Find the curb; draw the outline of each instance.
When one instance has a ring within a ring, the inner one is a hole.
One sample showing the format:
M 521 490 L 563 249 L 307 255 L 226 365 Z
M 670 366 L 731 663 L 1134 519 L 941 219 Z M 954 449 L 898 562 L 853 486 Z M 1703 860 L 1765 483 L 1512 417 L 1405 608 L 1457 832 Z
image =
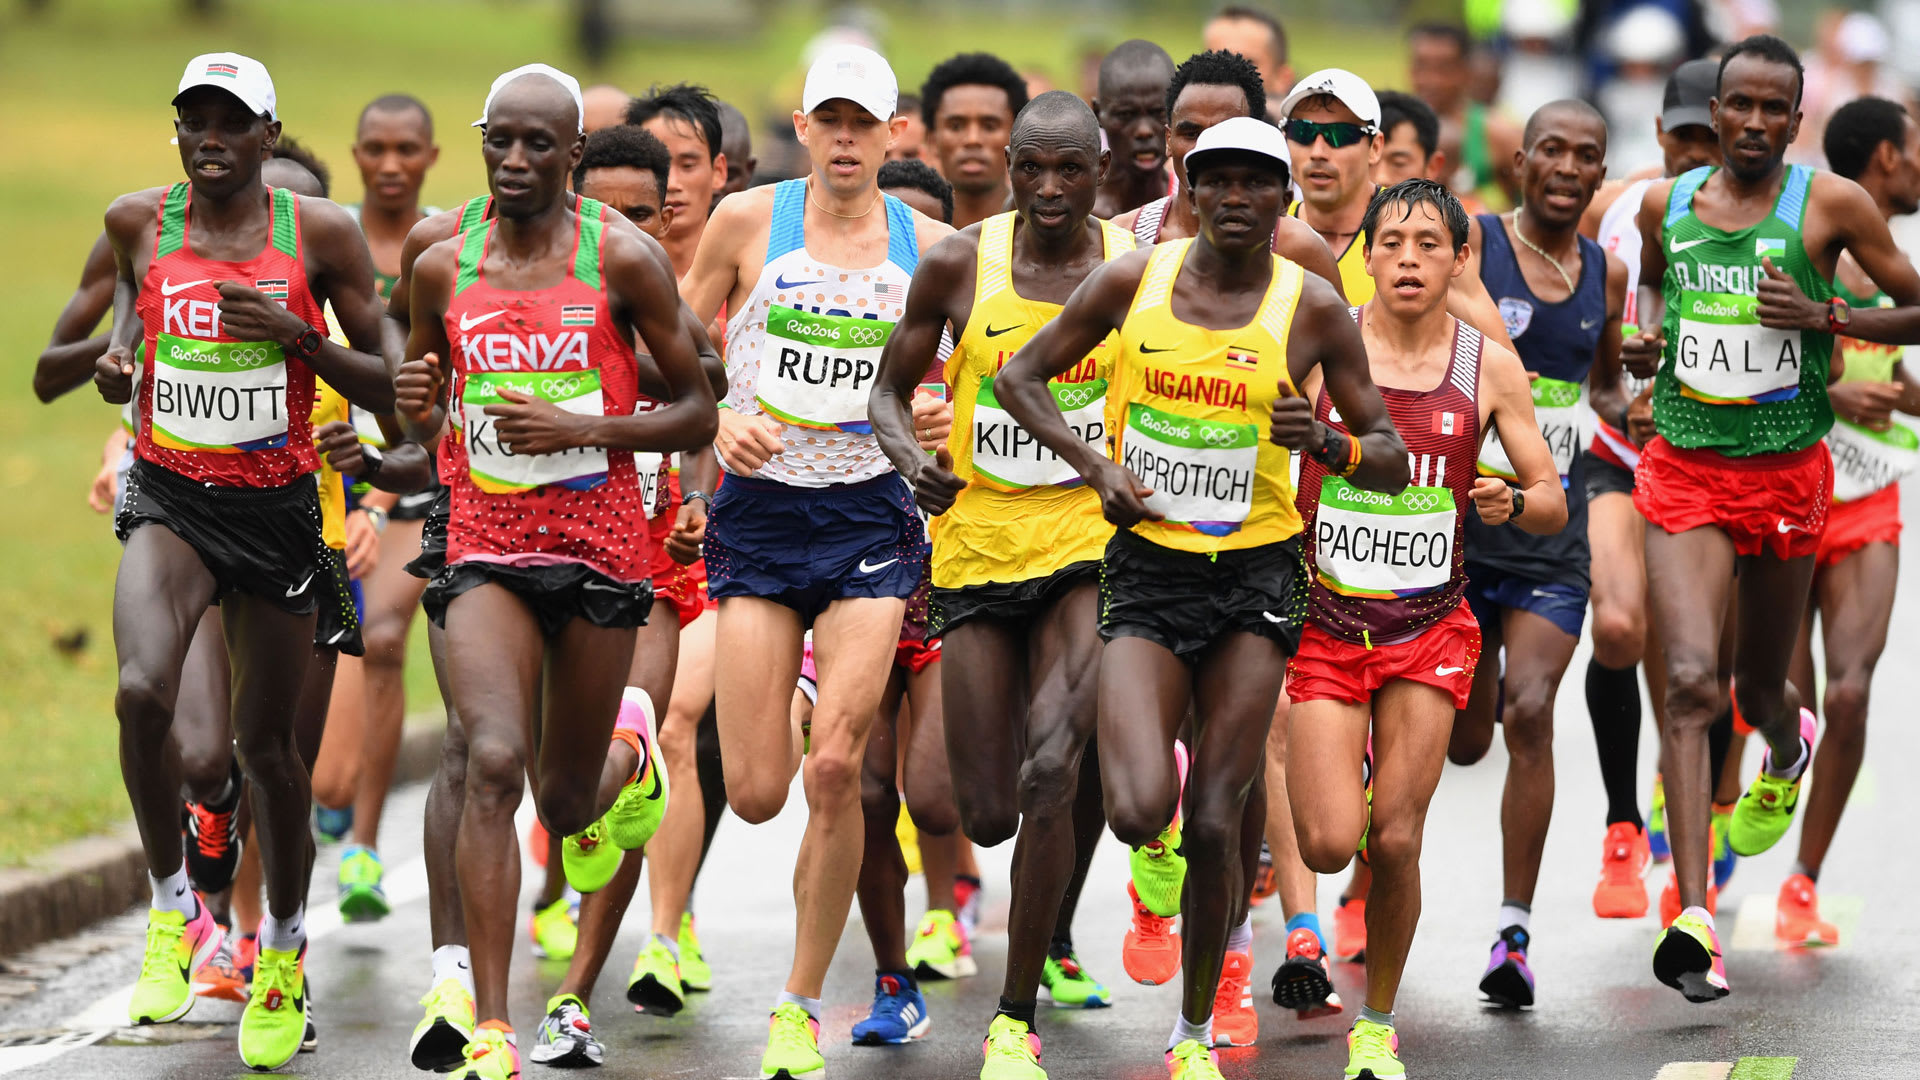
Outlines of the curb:
M 148 897 L 147 864 L 135 825 L 128 821 L 106 834 L 77 840 L 30 858 L 26 866 L 0 869 L 0 958 L 48 941 L 70 936 L 101 920 L 120 915 Z M 444 715 L 436 711 L 408 717 L 394 773 L 394 784 L 426 781 L 436 772 L 444 729 Z

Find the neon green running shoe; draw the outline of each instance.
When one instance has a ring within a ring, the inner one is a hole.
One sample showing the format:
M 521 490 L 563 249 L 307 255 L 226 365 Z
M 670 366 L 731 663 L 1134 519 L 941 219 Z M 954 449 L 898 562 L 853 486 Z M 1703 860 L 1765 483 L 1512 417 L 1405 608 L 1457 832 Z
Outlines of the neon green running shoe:
M 1402 1080 L 1406 1074 L 1397 1054 L 1398 1040 L 1395 1028 L 1364 1019 L 1357 1019 L 1349 1032 L 1349 1060 L 1344 1075 L 1347 1080 Z
M 905 953 L 908 965 L 918 977 L 926 979 L 957 979 L 976 975 L 978 969 L 964 928 L 950 911 L 935 908 L 924 915 Z
M 491 1021 L 476 1030 L 475 1037 L 466 1047 L 461 1065 L 449 1076 L 449 1080 L 518 1080 L 522 1076 L 517 1046 L 513 1034 Z
M 343 851 L 338 873 L 338 903 L 342 921 L 350 923 L 377 921 L 387 916 L 391 909 L 383 887 L 384 866 L 380 856 L 373 849 L 353 844 Z
M 825 1062 L 818 1049 L 819 1022 L 796 1003 L 783 1002 L 771 1013 L 768 1042 L 761 1064 L 762 1080 L 819 1080 L 825 1076 Z
M 566 837 L 562 844 L 563 871 L 569 885 L 582 894 L 595 892 L 605 887 L 618 870 L 624 852 L 610 838 L 605 817 L 590 824 L 584 831 Z
M 979 1080 L 1047 1080 L 1047 1074 L 1040 1065 L 1041 1041 L 1024 1022 L 1002 1014 L 994 1016 L 983 1044 L 983 1063 Z
M 677 959 L 662 935 L 653 935 L 637 956 L 627 989 L 627 999 L 648 1015 L 674 1016 L 685 1007 L 685 995 Z
M 679 964 L 683 988 L 688 991 L 703 992 L 710 990 L 712 983 L 712 969 L 705 959 L 695 930 L 693 916 L 689 913 L 683 913 L 677 944 L 680 959 Z
M 643 847 L 657 831 L 665 815 L 670 791 L 669 776 L 649 719 L 636 703 L 628 701 L 623 703 L 613 738 L 632 746 L 642 763 L 633 781 L 624 786 L 604 818 L 609 837 L 619 849 L 632 850 Z
M 1177 1044 L 1165 1053 L 1165 1061 L 1169 1070 L 1170 1080 L 1224 1080 L 1217 1063 L 1217 1055 L 1212 1049 L 1196 1040 L 1188 1039 Z
M 475 1011 L 473 996 L 457 978 L 447 978 L 438 982 L 420 1002 L 425 1008 L 424 1016 L 414 1029 L 410 1041 L 410 1060 L 415 1069 L 442 1072 L 463 1064 L 465 1048 L 474 1037 Z
M 1810 770 L 1812 751 L 1818 723 L 1809 709 L 1800 710 L 1799 732 L 1805 760 L 1798 776 L 1790 780 L 1772 776 L 1766 771 L 1771 759 L 1771 749 L 1764 755 L 1761 770 L 1733 810 L 1727 833 L 1728 843 L 1734 852 L 1743 856 L 1757 855 L 1770 849 L 1790 827 L 1803 781 Z
M 1155 916 L 1168 918 L 1179 915 L 1186 871 L 1186 860 L 1179 850 L 1181 839 L 1181 823 L 1176 819 L 1153 843 L 1131 850 L 1130 857 L 1132 882 L 1142 904 Z
M 577 947 L 578 929 L 569 899 L 564 895 L 550 905 L 533 911 L 529 924 L 529 932 L 532 943 L 532 952 L 535 957 L 563 961 L 571 959 Z
M 1658 937 L 1653 958 L 1654 973 L 1659 981 L 1678 990 L 1691 1002 L 1700 1003 L 1714 1001 L 1728 996 L 1730 989 L 1716 932 L 1708 922 L 1695 915 L 1682 913 Z
M 129 1019 L 136 1024 L 166 1023 L 181 1019 L 195 1004 L 190 981 L 196 972 L 217 953 L 224 936 L 206 905 L 196 902 L 196 914 L 191 920 L 179 912 L 149 909 L 145 951 L 141 971 L 129 1004 Z
M 294 1058 L 299 1051 L 308 1027 L 308 999 L 304 970 L 305 945 L 297 950 L 276 950 L 262 947 L 255 960 L 250 999 L 243 1012 L 239 1027 L 239 1049 L 243 1062 L 256 1070 L 276 1069 Z
M 1110 990 L 1084 971 L 1076 954 L 1070 949 L 1057 958 L 1050 953 L 1046 959 L 1043 969 L 1041 983 L 1055 1007 L 1088 1009 L 1109 1007 L 1112 1003 Z
M 1663 780 L 1661 776 L 1656 774 L 1652 790 L 1650 813 L 1647 820 L 1647 830 L 1650 853 L 1653 863 L 1663 863 L 1671 859 L 1671 851 L 1667 835 L 1665 808 L 1666 804 Z

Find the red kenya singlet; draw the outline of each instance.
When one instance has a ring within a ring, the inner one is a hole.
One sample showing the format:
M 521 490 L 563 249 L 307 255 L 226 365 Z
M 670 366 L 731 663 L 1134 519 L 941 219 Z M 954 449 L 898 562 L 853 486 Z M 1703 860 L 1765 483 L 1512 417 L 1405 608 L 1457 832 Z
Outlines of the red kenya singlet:
M 1424 391 L 1379 387 L 1390 417 L 1409 449 L 1411 484 L 1399 497 L 1359 489 L 1330 474 L 1324 466 L 1303 454 L 1298 500 L 1312 544 L 1314 578 L 1310 590 L 1310 617 L 1314 625 L 1340 640 L 1371 645 L 1393 644 L 1419 635 L 1457 607 L 1465 591 L 1463 514 L 1470 512 L 1480 438 L 1477 392 L 1483 338 L 1477 330 L 1455 321 L 1452 358 L 1438 386 Z M 1323 386 L 1316 404 L 1316 418 L 1340 430 L 1346 430 Z
M 448 563 L 472 559 L 527 565 L 580 561 L 622 582 L 647 578 L 650 552 L 642 488 L 631 451 L 582 448 L 544 455 L 514 455 L 500 441 L 485 407 L 507 403 L 501 392 L 508 389 L 552 402 L 566 411 L 594 415 L 629 415 L 635 410 L 637 377 L 634 346 L 614 322 L 602 278 L 603 225 L 599 202 L 581 199 L 575 255 L 564 279 L 549 288 L 523 291 L 500 289 L 488 284 L 481 270 L 497 223 L 490 221 L 462 232 L 454 293 L 445 316 L 454 391 L 450 409 L 459 417 L 460 437 L 442 441 L 441 477 L 451 490 Z
M 250 286 L 278 301 L 325 337 L 329 330 L 319 304 L 311 294 L 301 258 L 298 197 L 284 189 L 270 188 L 271 228 L 267 247 L 252 259 L 237 262 L 206 259 L 193 252 L 189 231 L 190 184 L 174 184 L 162 200 L 153 255 L 134 308 L 144 325 L 144 373 L 137 390 L 136 453 L 140 458 L 194 481 L 229 487 L 265 488 L 286 486 L 319 466 L 310 428 L 315 376 L 303 360 L 286 356 L 278 342 L 238 341 L 222 332 L 216 283 L 228 281 Z

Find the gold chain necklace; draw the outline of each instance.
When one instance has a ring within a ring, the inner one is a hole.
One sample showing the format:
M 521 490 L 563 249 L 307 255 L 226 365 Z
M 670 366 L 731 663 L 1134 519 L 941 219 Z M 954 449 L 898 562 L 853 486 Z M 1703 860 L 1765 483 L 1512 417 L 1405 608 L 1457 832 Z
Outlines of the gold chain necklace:
M 831 209 L 820 203 L 814 193 L 813 186 L 809 180 L 806 187 L 809 200 L 816 209 L 835 217 L 845 219 L 855 219 L 862 218 L 870 214 L 875 207 L 879 205 L 883 198 L 883 193 L 876 189 L 874 201 L 862 212 L 855 214 L 840 213 Z
M 1520 211 L 1516 210 L 1513 233 L 1523 245 L 1550 263 L 1560 275 L 1568 290 L 1570 298 L 1577 290 L 1574 277 L 1570 275 L 1561 262 L 1525 236 L 1520 227 Z

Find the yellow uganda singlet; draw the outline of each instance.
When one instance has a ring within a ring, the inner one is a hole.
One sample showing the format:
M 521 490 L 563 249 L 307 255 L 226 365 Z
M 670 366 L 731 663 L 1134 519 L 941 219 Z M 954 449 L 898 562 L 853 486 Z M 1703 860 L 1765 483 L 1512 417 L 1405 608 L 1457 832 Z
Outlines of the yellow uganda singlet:
M 319 502 L 323 518 L 323 538 L 328 547 L 344 551 L 345 488 L 342 475 L 327 464 L 323 454 L 317 478 Z M 350 406 L 345 396 L 320 379 L 316 378 L 311 419 L 315 431 L 323 424 L 334 421 L 347 422 L 350 418 Z
M 1376 293 L 1376 284 L 1367 267 L 1362 235 L 1356 234 L 1347 247 L 1337 258 L 1337 265 L 1341 278 L 1342 290 L 1349 305 L 1355 307 L 1363 306 L 1372 300 Z M 1295 200 L 1288 212 L 1289 216 L 1300 218 L 1301 203 Z
M 932 519 L 932 582 L 941 589 L 1041 579 L 1073 564 L 1098 561 L 1114 528 L 1103 518 L 1100 501 L 1075 470 L 1016 423 L 994 396 L 993 381 L 1001 367 L 1061 310 L 1061 306 L 1019 296 L 1010 277 L 1015 215 L 1011 211 L 984 220 L 980 231 L 973 310 L 943 372 L 954 414 L 949 446 L 956 475 L 968 483 L 945 514 Z M 1083 440 L 1107 454 L 1106 394 L 1115 352 L 1111 334 L 1087 358 L 1048 385 L 1067 422 Z M 1108 261 L 1136 246 L 1132 233 L 1102 221 L 1105 255 Z
M 1305 271 L 1296 263 L 1274 256 L 1271 283 L 1251 323 L 1235 329 L 1213 330 L 1185 323 L 1171 312 L 1172 288 L 1193 242 L 1190 238 L 1156 245 L 1119 336 L 1119 353 L 1109 394 L 1108 422 L 1118 437 L 1118 459 L 1155 493 L 1145 501 L 1166 520 L 1141 522 L 1132 530 L 1144 539 L 1171 549 L 1205 553 L 1252 548 L 1289 539 L 1302 531 L 1289 472 L 1289 451 L 1268 439 L 1272 407 L 1284 381 L 1294 393 L 1287 367 L 1287 347 L 1293 318 L 1301 297 Z

